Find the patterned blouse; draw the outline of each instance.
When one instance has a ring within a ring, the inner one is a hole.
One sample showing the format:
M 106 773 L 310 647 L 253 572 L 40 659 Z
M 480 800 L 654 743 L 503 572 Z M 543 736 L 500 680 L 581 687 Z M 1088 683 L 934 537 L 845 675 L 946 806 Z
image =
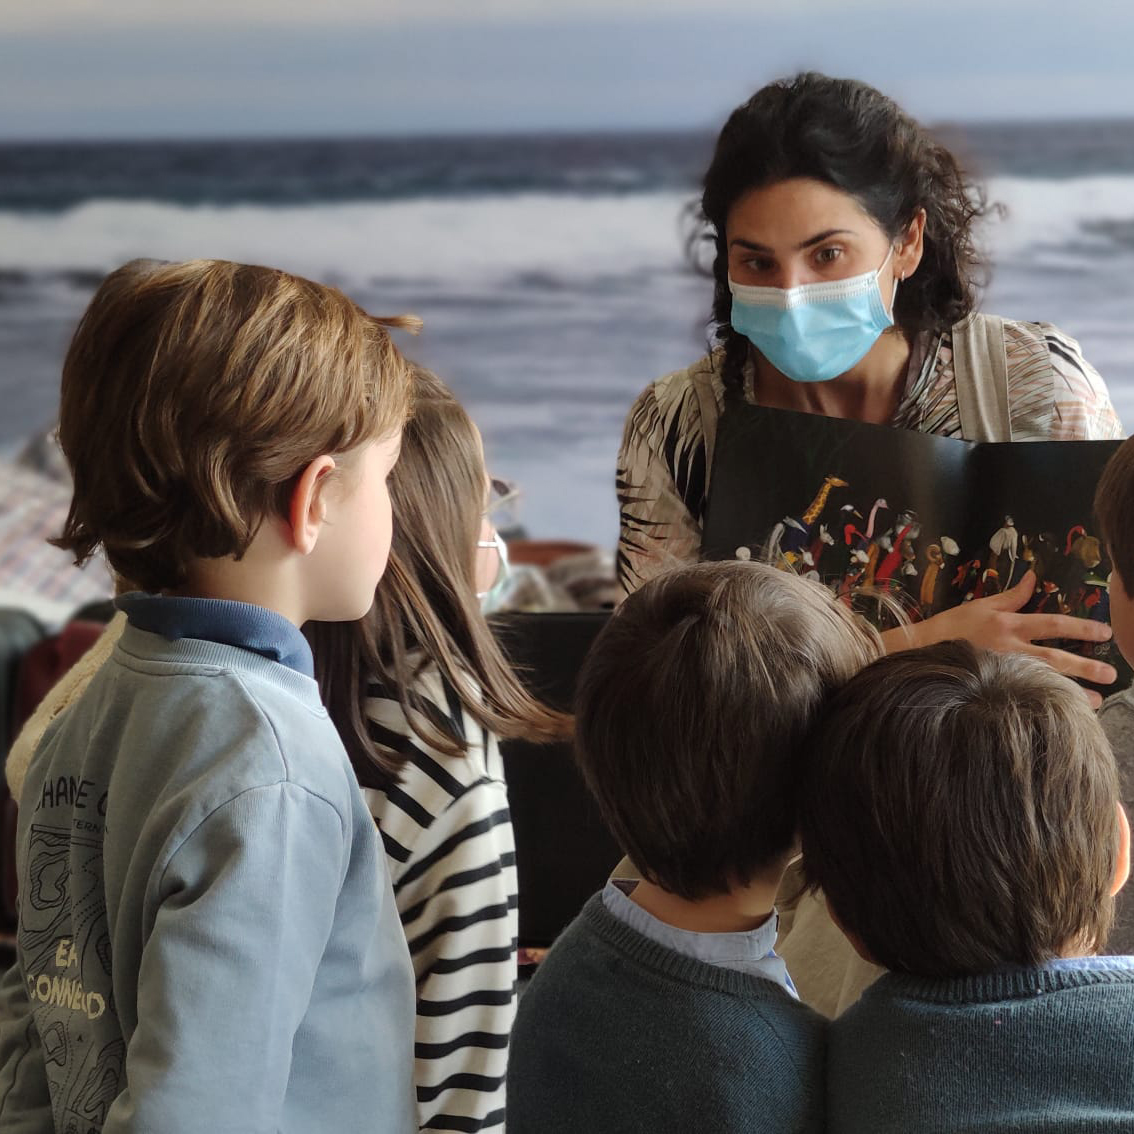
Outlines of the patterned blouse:
M 619 584 L 628 594 L 664 569 L 699 559 L 702 521 L 708 495 L 712 450 L 718 421 L 724 405 L 724 390 L 718 369 L 719 353 L 710 354 L 689 368 L 656 380 L 638 397 L 626 421 L 617 469 L 620 528 L 617 565 Z M 1101 440 L 1122 438 L 1122 428 L 1102 379 L 1082 356 L 1078 343 L 1050 324 L 1004 321 L 1012 434 L 1018 440 Z M 906 386 L 891 422 L 892 426 L 961 439 L 962 434 L 954 376 L 951 332 L 923 334 L 911 354 Z M 745 398 L 754 402 L 751 371 L 746 378 Z

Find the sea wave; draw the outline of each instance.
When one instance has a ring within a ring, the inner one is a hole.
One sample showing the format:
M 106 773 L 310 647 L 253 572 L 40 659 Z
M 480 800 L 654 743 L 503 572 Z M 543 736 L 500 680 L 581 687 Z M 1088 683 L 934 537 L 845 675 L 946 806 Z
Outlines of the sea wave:
M 1005 205 L 1007 212 L 1003 219 L 990 224 L 988 232 L 993 253 L 998 258 L 1061 247 L 1092 254 L 1124 254 L 1133 248 L 1129 233 L 1134 229 L 1134 177 L 1127 175 L 1106 175 L 1062 180 L 1009 177 L 996 177 L 988 182 L 988 200 Z
M 0 213 L 0 269 L 32 275 L 106 271 L 135 256 L 177 259 L 212 257 L 270 264 L 335 282 L 371 284 L 384 280 L 460 283 L 510 278 L 519 282 L 616 273 L 682 270 L 683 263 L 679 221 L 688 198 L 676 192 L 581 198 L 567 195 L 527 195 L 300 206 L 182 206 L 159 202 L 91 201 L 58 214 Z
M 146 201 L 92 200 L 57 214 L 0 211 L 0 283 L 47 275 L 64 276 L 83 288 L 94 277 L 135 256 L 177 259 L 205 256 L 267 263 L 343 284 L 367 287 L 385 281 L 446 285 L 446 290 L 495 283 L 549 289 L 599 277 L 684 272 L 689 194 L 668 191 L 617 195 L 526 194 L 289 206 L 241 205 L 184 205 Z M 1134 247 L 1134 177 L 1114 175 L 1058 180 L 999 177 L 989 181 L 989 198 L 1007 205 L 1007 218 L 989 224 L 988 241 L 994 258 L 1016 260 L 1058 249 L 1070 258 L 1129 253 Z

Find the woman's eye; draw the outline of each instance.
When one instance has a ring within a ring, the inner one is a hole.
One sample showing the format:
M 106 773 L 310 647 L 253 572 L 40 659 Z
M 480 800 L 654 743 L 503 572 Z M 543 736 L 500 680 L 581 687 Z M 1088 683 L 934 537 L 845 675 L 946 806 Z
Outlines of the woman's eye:
M 765 272 L 771 270 L 774 266 L 774 262 L 766 258 L 753 258 L 745 261 L 745 267 L 754 272 Z
M 818 261 L 823 264 L 829 264 L 837 260 L 842 255 L 842 249 L 836 246 L 831 246 L 819 250 L 816 257 Z

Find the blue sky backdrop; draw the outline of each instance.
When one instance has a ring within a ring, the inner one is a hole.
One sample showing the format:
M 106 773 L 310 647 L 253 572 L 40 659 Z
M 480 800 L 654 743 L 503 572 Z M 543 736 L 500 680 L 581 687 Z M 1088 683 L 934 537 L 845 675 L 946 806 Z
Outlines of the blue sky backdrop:
M 0 139 L 359 134 L 642 128 L 718 128 L 723 114 L 768 79 L 806 67 L 863 78 L 882 88 L 922 119 L 989 120 L 1134 116 L 1134 5 L 1122 0 L 1009 0 L 937 2 L 922 0 L 396 0 L 24 0 L 0 3 Z

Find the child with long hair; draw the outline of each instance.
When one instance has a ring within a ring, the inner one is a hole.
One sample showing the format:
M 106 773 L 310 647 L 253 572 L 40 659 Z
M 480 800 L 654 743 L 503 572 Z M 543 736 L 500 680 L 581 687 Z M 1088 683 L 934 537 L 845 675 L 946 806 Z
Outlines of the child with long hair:
M 455 398 L 435 376 L 419 368 L 415 376 L 415 411 L 404 432 L 401 456 L 389 481 L 396 527 L 388 568 L 369 614 L 357 623 L 309 626 L 318 680 L 382 835 L 417 981 L 416 1086 L 422 1128 L 473 1130 L 503 1129 L 507 1045 L 516 1005 L 517 888 L 513 837 L 498 739 L 512 737 L 549 741 L 565 734 L 569 720 L 534 701 L 522 688 L 496 643 L 480 610 L 479 596 L 489 589 L 501 565 L 487 508 L 489 485 L 479 432 Z

